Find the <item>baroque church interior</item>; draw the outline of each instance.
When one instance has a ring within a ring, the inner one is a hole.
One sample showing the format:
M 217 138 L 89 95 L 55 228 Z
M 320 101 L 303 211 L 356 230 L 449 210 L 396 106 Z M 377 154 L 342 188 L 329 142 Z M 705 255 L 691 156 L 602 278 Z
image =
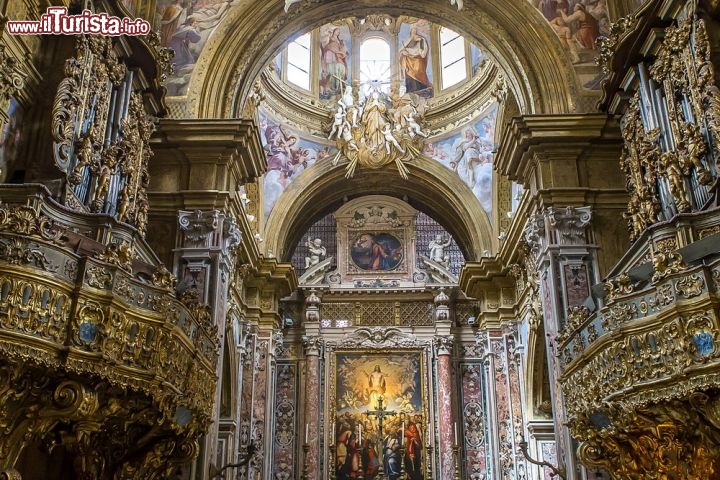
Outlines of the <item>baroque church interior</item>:
M 0 0 L 0 407 L 0 479 L 555 480 L 720 480 L 720 169 L 720 2 L 716 0 Z M 10 20 L 38 21 L 51 6 L 147 20 L 153 28 L 147 35 L 11 35 L 5 25 Z

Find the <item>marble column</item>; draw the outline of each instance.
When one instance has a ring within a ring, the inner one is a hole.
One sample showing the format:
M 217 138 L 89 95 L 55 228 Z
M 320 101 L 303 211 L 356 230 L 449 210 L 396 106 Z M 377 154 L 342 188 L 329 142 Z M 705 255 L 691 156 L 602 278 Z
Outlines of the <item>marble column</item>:
M 220 344 L 225 348 L 225 338 L 229 291 L 228 279 L 235 265 L 235 249 L 241 242 L 241 234 L 237 223 L 232 215 L 218 210 L 202 211 L 187 211 L 179 210 L 178 214 L 179 230 L 179 246 L 175 249 L 174 268 L 179 281 L 177 290 L 184 302 L 210 306 L 212 324 L 218 329 Z M 211 422 L 198 463 L 203 472 L 209 472 L 211 464 L 214 468 L 222 467 L 215 462 L 227 463 L 236 457 L 235 441 L 226 441 L 219 428 L 221 421 L 219 408 L 222 388 L 224 354 L 219 356 L 216 373 L 217 381 Z M 224 446 L 223 452 L 217 450 Z
M 319 431 L 320 382 L 319 373 L 320 365 L 319 358 L 322 342 L 321 337 L 303 337 L 303 343 L 305 348 L 306 366 L 306 373 L 304 423 L 301 430 L 301 444 L 307 443 L 310 447 L 306 456 L 301 458 L 307 463 L 308 479 L 317 479 L 319 471 Z
M 592 207 L 559 207 L 548 207 L 530 216 L 525 231 L 525 239 L 529 249 L 529 260 L 538 273 L 549 370 L 549 377 L 554 414 L 558 468 L 565 469 L 567 480 L 577 480 L 581 478 L 580 470 L 575 451 L 574 441 L 567 427 L 565 401 L 558 381 L 564 370 L 555 348 L 558 335 L 565 327 L 568 311 L 572 308 L 581 308 L 590 294 L 590 286 L 598 282 L 597 273 L 596 247 L 592 241 Z
M 457 426 L 453 423 L 452 410 L 452 381 L 451 362 L 452 336 L 437 336 L 435 342 L 437 360 L 438 420 L 440 468 L 440 480 L 453 480 L 455 465 L 455 461 L 453 453 L 453 447 L 457 439 Z

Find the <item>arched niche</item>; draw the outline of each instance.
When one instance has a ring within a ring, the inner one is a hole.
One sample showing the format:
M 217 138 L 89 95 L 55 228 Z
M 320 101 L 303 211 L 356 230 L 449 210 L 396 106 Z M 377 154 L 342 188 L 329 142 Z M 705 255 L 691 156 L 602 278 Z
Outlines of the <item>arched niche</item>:
M 507 0 L 503 2 L 489 2 L 481 0 L 466 0 L 461 12 L 446 0 L 409 0 L 400 7 L 391 0 L 379 0 L 369 5 L 339 0 L 329 0 L 318 3 L 305 1 L 292 6 L 290 13 L 283 12 L 284 2 L 280 0 L 261 2 L 246 0 L 230 10 L 209 40 L 194 70 L 188 93 L 186 114 L 203 118 L 226 118 L 240 115 L 250 97 L 255 79 L 289 38 L 327 22 L 350 16 L 362 16 L 380 11 L 390 15 L 410 15 L 450 27 L 487 51 L 499 64 L 506 76 L 509 89 L 516 98 L 522 113 L 562 113 L 574 110 L 573 98 L 577 92 L 576 77 L 569 60 L 563 53 L 557 36 L 535 8 L 525 0 Z
M 484 252 L 495 250 L 491 225 L 486 214 L 469 188 L 457 175 L 436 161 L 424 157 L 420 157 L 407 164 L 410 171 L 408 179 L 403 179 L 394 166 L 376 170 L 360 168 L 352 179 L 345 178 L 345 165 L 332 166 L 331 162 L 319 162 L 304 170 L 280 197 L 269 216 L 265 230 L 265 249 L 284 261 L 288 261 L 293 249 L 307 229 L 319 218 L 337 209 L 346 200 L 365 195 L 385 195 L 397 198 L 405 198 L 412 207 L 429 215 L 442 225 L 456 240 L 467 261 L 478 261 Z

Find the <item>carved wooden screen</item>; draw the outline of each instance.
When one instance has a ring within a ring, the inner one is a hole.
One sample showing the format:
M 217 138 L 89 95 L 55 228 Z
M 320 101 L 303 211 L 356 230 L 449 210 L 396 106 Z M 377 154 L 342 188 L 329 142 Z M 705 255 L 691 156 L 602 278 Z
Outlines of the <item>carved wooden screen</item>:
M 143 235 L 146 227 L 148 204 L 145 190 L 148 185 L 147 163 L 152 154 L 148 141 L 155 126 L 144 110 L 141 94 L 133 91 L 133 72 L 122 63 L 113 49 L 112 38 L 97 36 L 78 36 L 76 56 L 67 60 L 65 66 L 66 78 L 61 81 L 54 103 L 52 130 L 56 165 L 67 175 L 63 201 L 67 206 L 82 211 L 113 215 L 119 220 L 136 226 Z
M 640 85 L 623 120 L 623 133 L 625 148 L 621 162 L 628 179 L 628 188 L 631 195 L 627 216 L 634 239 L 647 227 L 659 221 L 666 220 L 677 214 L 706 208 L 711 200 L 711 188 L 717 177 L 718 145 L 720 141 L 720 102 L 710 55 L 710 48 L 705 23 L 701 20 L 690 17 L 676 26 L 666 29 L 664 40 L 652 65 L 639 64 L 638 71 Z

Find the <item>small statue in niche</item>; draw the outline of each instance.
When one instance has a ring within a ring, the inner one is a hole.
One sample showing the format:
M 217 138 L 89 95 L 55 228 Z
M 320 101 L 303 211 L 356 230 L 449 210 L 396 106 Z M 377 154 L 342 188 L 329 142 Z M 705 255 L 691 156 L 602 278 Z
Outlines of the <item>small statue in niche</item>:
M 305 258 L 305 267 L 306 269 L 318 264 L 326 254 L 326 248 L 322 244 L 322 240 L 318 238 L 314 239 L 308 238 L 308 240 L 305 244 L 309 250 L 309 256 Z
M 434 240 L 431 240 L 428 245 L 429 254 L 429 258 L 433 261 L 444 266 L 445 268 L 449 268 L 450 260 L 449 256 L 445 252 L 445 248 L 450 246 L 451 239 L 444 240 L 442 234 L 437 234 Z

